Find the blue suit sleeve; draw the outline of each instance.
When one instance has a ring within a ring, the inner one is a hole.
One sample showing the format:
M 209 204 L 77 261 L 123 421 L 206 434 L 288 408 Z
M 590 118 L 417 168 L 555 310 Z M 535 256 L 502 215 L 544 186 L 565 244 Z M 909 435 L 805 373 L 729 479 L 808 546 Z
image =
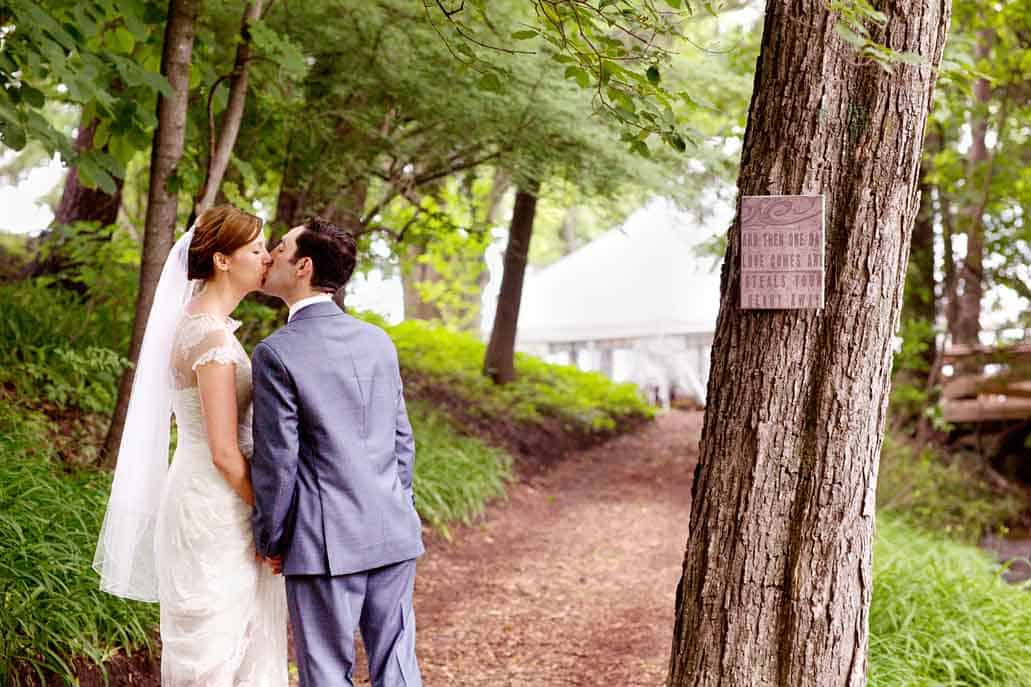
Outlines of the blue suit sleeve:
M 256 347 L 252 357 L 252 372 L 254 407 L 253 430 L 255 447 L 251 462 L 251 476 L 255 500 L 252 522 L 257 552 L 264 556 L 282 555 L 295 505 L 299 452 L 298 427 L 298 394 L 292 378 L 275 352 L 263 342 Z

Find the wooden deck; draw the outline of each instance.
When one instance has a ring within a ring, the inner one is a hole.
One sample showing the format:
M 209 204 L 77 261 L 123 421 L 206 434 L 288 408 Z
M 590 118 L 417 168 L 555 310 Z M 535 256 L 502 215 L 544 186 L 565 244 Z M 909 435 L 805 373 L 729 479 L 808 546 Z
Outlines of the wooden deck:
M 955 374 L 943 381 L 942 406 L 945 420 L 954 423 L 976 423 L 1015 420 L 1031 420 L 1031 344 L 1018 344 L 1004 347 L 966 346 L 952 346 L 943 353 L 943 362 L 954 366 L 964 362 L 978 363 L 986 368 L 984 374 Z

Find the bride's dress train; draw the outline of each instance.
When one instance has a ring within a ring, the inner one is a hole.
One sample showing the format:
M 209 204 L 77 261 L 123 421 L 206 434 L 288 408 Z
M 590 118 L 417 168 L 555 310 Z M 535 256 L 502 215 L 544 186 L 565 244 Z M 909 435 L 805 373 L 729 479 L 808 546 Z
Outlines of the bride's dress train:
M 172 350 L 173 406 L 178 434 L 177 446 L 161 498 L 156 525 L 155 540 L 162 649 L 162 687 L 285 687 L 287 683 L 287 613 L 283 578 L 255 559 L 249 506 L 239 498 L 213 464 L 204 424 L 195 369 L 207 363 L 235 364 L 239 443 L 245 457 L 252 454 L 251 416 L 251 371 L 249 359 L 233 332 L 240 325 L 237 321 L 205 315 L 183 315 L 176 332 Z

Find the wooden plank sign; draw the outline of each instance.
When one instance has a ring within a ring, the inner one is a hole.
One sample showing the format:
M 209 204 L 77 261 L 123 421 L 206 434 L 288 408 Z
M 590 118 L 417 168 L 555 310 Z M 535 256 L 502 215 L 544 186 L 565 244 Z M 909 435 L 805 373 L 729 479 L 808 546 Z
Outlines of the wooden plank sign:
M 822 308 L 824 304 L 824 195 L 802 195 L 798 196 L 743 196 L 741 202 L 741 252 L 740 302 L 743 309 L 791 309 Z

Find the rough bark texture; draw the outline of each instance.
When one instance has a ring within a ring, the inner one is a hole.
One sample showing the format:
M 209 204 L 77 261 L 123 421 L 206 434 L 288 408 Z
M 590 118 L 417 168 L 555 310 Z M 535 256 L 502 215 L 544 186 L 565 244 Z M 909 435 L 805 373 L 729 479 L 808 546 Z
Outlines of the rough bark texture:
M 63 227 L 78 222 L 97 222 L 101 227 L 115 223 L 122 200 L 123 179 L 115 177 L 116 191 L 111 195 L 98 188 L 90 189 L 82 184 L 76 166 L 69 169 L 65 182 L 63 192 L 50 229 L 40 240 L 41 247 L 49 254 L 45 257 L 40 253 L 27 270 L 33 276 L 58 273 L 68 266 L 68 261 L 61 255 L 61 245 L 65 237 Z M 99 121 L 95 118 L 90 122 L 81 121 L 77 134 L 75 146 L 79 152 L 92 149 L 95 132 Z
M 240 41 L 235 58 L 226 110 L 223 116 L 222 124 L 216 141 L 213 136 L 214 124 L 212 119 L 212 139 L 209 151 L 209 161 L 206 178 L 195 205 L 194 214 L 199 215 L 216 201 L 238 134 L 243 116 L 248 85 L 251 47 L 250 27 L 260 19 L 262 10 L 263 0 L 254 0 L 246 5 L 241 23 Z
M 862 687 L 865 683 L 875 486 L 889 382 L 891 337 L 897 326 L 912 226 L 918 209 L 918 171 L 925 124 L 950 14 L 949 0 L 906 3 L 896 0 L 877 4 L 890 19 L 876 39 L 897 50 L 912 51 L 924 59 L 923 66 L 895 65 L 893 74 L 866 63 L 838 37 L 823 0 L 769 0 L 738 185 L 741 195 L 823 193 L 826 197 L 826 307 L 822 310 L 777 311 L 741 310 L 738 303 L 740 223 L 732 225 L 722 276 L 721 306 L 715 334 L 699 465 L 695 477 L 690 531 L 677 603 L 669 682 L 673 686 Z
M 174 173 L 183 155 L 189 87 L 189 76 L 196 21 L 200 0 L 170 0 L 162 56 L 162 73 L 167 76 L 172 90 L 172 97 L 159 96 L 157 103 L 158 125 L 153 139 L 147 212 L 134 325 L 129 354 L 132 363 L 137 360 L 160 272 L 173 244 L 178 199 L 177 193 L 168 189 L 168 181 Z M 116 460 L 133 380 L 133 367 L 122 375 L 116 407 L 105 442 L 104 453 L 106 463 L 113 466 Z
M 503 263 L 503 274 L 492 331 L 485 357 L 484 373 L 499 385 L 515 380 L 514 357 L 515 341 L 522 290 L 535 214 L 539 184 L 531 183 L 518 189 Z

